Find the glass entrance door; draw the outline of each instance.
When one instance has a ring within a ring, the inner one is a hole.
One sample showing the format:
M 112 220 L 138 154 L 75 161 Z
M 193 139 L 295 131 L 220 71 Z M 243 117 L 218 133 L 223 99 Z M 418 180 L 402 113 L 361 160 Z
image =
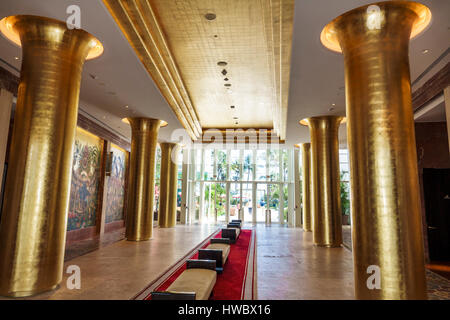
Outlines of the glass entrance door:
M 268 186 L 269 198 L 268 202 L 269 204 L 268 208 L 270 209 L 271 213 L 271 221 L 272 223 L 276 222 L 280 222 L 279 210 L 280 206 L 279 207 L 280 195 L 280 185 L 278 184 L 269 184 Z
M 252 183 L 243 183 L 242 186 L 242 204 L 244 220 L 246 222 L 251 222 L 252 220 L 253 201 L 252 196 L 252 189 L 253 191 Z
M 239 211 L 241 204 L 241 184 L 239 183 L 231 183 L 230 186 L 230 221 L 234 219 L 239 219 Z
M 215 186 L 215 195 L 216 203 L 217 221 L 222 222 L 226 221 L 226 184 L 224 183 L 216 183 Z
M 255 185 L 257 186 L 256 196 L 256 222 L 265 222 L 265 211 L 267 207 L 268 199 L 268 185 L 265 183 L 259 183 Z

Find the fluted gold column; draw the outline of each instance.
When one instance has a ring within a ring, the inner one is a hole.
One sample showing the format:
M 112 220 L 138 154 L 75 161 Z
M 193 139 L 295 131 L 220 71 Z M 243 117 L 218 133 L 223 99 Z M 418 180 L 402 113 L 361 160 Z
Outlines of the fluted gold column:
M 159 226 L 164 228 L 173 227 L 176 225 L 177 210 L 177 192 L 178 170 L 178 166 L 176 160 L 179 149 L 179 145 L 175 143 L 160 143 L 161 151 L 161 168 L 160 191 L 159 220 Z
M 0 295 L 17 297 L 32 295 L 55 288 L 62 280 L 68 206 L 70 188 L 73 148 L 76 129 L 81 74 L 84 61 L 101 45 L 93 36 L 82 30 L 69 30 L 63 22 L 42 17 L 30 16 L 12 16 L 0 20 L 0 29 L 4 35 L 17 44 L 22 46 L 23 56 L 13 132 L 9 156 L 9 165 L 5 189 L 0 230 Z
M 148 240 L 152 237 L 153 225 L 153 216 L 154 194 L 155 187 L 154 184 L 156 161 L 157 138 L 160 127 L 166 125 L 165 121 L 149 118 L 138 117 L 136 118 L 128 118 L 132 131 L 129 178 L 128 187 L 128 201 L 126 221 L 126 238 L 130 241 L 143 241 Z
M 426 288 L 418 180 L 416 149 L 411 99 L 410 76 L 408 54 L 409 38 L 424 29 L 431 17 L 428 8 L 418 3 L 406 1 L 389 1 L 361 7 L 348 12 L 332 21 L 322 32 L 322 42 L 330 49 L 343 52 L 345 65 L 348 141 L 350 156 L 352 219 L 352 235 L 354 262 L 355 291 L 357 299 L 426 299 Z M 374 278 L 368 279 L 378 267 L 380 281 L 378 286 Z
M 302 159 L 302 211 L 303 229 L 308 232 L 312 231 L 312 225 L 313 221 L 312 220 L 313 218 L 311 214 L 311 203 L 310 182 L 310 178 L 311 172 L 310 168 L 311 160 L 311 151 L 310 153 L 311 143 L 303 143 L 300 144 Z
M 313 240 L 314 244 L 318 246 L 337 247 L 342 244 L 342 231 L 340 199 L 339 147 L 338 136 L 339 125 L 344 118 L 336 116 L 322 116 L 304 119 L 300 123 L 309 126 L 311 138 L 311 205 Z

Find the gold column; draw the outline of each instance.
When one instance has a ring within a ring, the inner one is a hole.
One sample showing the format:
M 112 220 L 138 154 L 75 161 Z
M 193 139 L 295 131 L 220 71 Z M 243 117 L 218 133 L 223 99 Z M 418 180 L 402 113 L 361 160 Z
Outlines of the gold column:
M 0 231 L 0 295 L 16 297 L 28 296 L 56 288 L 62 279 L 68 206 L 70 186 L 72 158 L 77 119 L 80 82 L 82 69 L 85 59 L 95 57 L 94 51 L 101 47 L 98 41 L 90 34 L 82 30 L 69 30 L 63 22 L 42 17 L 32 16 L 12 16 L 0 20 L 0 29 L 4 35 L 17 44 L 22 45 L 23 57 L 20 80 L 4 198 Z
M 311 173 L 310 169 L 311 159 L 311 151 L 310 153 L 311 143 L 302 143 L 300 145 L 302 157 L 302 211 L 303 229 L 308 232 L 312 231 L 312 226 L 313 224 L 311 212 L 311 204 L 310 181 L 310 177 Z
M 154 183 L 156 163 L 156 153 L 158 132 L 161 126 L 167 125 L 164 121 L 156 119 L 139 117 L 135 118 L 128 118 L 132 131 L 132 136 L 130 160 L 130 169 L 129 173 L 127 214 L 126 219 L 126 238 L 130 241 L 143 241 L 148 240 L 152 237 L 153 225 L 154 188 Z
M 318 246 L 335 247 L 339 247 L 342 243 L 342 231 L 340 199 L 339 147 L 338 136 L 339 125 L 344 118 L 336 116 L 323 116 L 304 119 L 299 123 L 309 126 L 311 138 L 311 204 L 313 239 L 314 244 Z
M 159 226 L 164 228 L 173 227 L 176 225 L 177 192 L 178 166 L 176 161 L 179 147 L 176 143 L 160 143 L 161 151 L 161 169 L 160 192 L 159 219 Z
M 408 54 L 409 39 L 424 29 L 432 16 L 428 8 L 418 3 L 406 1 L 389 1 L 361 7 L 345 13 L 328 24 L 323 31 L 321 38 L 324 45 L 333 50 L 343 52 L 345 64 L 346 100 L 348 127 L 348 143 L 350 151 L 353 255 L 356 299 L 426 299 L 426 288 L 417 165 L 416 148 L 411 98 L 410 77 Z M 367 278 L 373 273 L 368 271 L 369 266 L 379 267 L 380 287 L 368 288 L 377 283 Z

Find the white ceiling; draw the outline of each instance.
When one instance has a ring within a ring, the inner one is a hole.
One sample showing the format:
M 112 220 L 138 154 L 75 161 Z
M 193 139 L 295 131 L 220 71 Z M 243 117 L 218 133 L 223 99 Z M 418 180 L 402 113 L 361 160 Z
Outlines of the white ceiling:
M 172 111 L 154 84 L 125 38 L 100 0 L 1 0 L 0 5 L 0 17 L 18 14 L 32 14 L 50 17 L 65 21 L 67 17 L 66 7 L 75 3 L 81 7 L 81 27 L 95 36 L 104 44 L 105 52 L 101 57 L 94 60 L 87 61 L 84 68 L 80 97 L 80 108 L 125 137 L 130 137 L 130 130 L 127 124 L 121 123 L 121 118 L 128 116 L 144 116 L 162 119 L 169 123 L 168 127 L 161 129 L 160 140 L 169 140 L 173 130 L 182 128 Z M 296 0 L 294 23 L 292 60 L 286 144 L 291 145 L 296 143 L 309 141 L 308 129 L 299 125 L 298 121 L 306 117 L 330 114 L 345 115 L 345 109 L 343 56 L 323 48 L 319 39 L 322 28 L 335 17 L 351 9 L 375 1 L 351 0 Z M 422 3 L 430 7 L 433 17 L 431 26 L 422 35 L 411 41 L 410 50 L 411 77 L 413 81 L 421 74 L 450 46 L 450 0 L 421 0 Z M 21 61 L 13 58 L 20 57 L 21 50 L 0 36 L 0 57 L 19 70 Z M 341 144 L 345 144 L 345 125 L 342 125 L 340 135 Z M 434 68 L 420 81 L 424 81 L 439 69 Z M 99 79 L 91 79 L 90 74 L 96 75 Z M 425 49 L 430 51 L 426 54 L 421 53 Z M 334 110 L 329 111 L 335 102 Z

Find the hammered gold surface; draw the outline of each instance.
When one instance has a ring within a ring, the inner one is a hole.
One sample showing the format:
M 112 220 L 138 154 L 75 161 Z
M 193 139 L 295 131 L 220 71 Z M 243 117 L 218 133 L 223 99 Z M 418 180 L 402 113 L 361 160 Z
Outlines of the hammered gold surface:
M 350 158 L 352 232 L 354 260 L 355 294 L 358 299 L 427 299 L 424 266 L 424 258 L 415 136 L 411 99 L 410 74 L 408 52 L 409 41 L 413 25 L 418 18 L 416 12 L 425 6 L 418 3 L 402 1 L 391 1 L 376 4 L 382 18 L 379 28 L 367 28 L 367 6 L 355 9 L 339 17 L 332 22 L 344 55 L 345 69 L 348 142 Z M 380 267 L 380 289 L 368 289 L 367 282 L 369 275 L 366 269 L 372 265 Z
M 231 1 L 211 0 L 182 0 L 178 1 L 156 0 L 103 0 L 163 93 L 185 128 L 199 136 L 199 132 L 195 122 L 203 128 L 272 128 L 284 141 L 286 128 L 293 18 L 294 0 L 235 0 Z M 216 18 L 210 21 L 204 17 L 209 13 L 215 14 Z M 225 66 L 217 65 L 220 61 L 227 62 Z
M 337 116 L 323 116 L 319 117 L 313 117 L 305 119 L 310 129 L 311 141 L 311 201 L 313 240 L 314 244 L 318 246 L 337 247 L 342 244 L 342 232 L 340 195 L 339 154 L 338 129 L 340 124 L 344 118 Z
M 178 175 L 178 171 L 177 158 L 179 150 L 179 145 L 175 143 L 160 143 L 161 151 L 161 167 L 160 190 L 159 215 L 159 227 L 166 228 L 175 227 L 177 219 L 177 197 Z
M 147 118 L 128 118 L 132 131 L 130 163 L 128 186 L 128 200 L 126 222 L 126 232 L 125 237 L 131 241 L 142 241 L 149 240 L 152 236 L 153 222 L 154 185 L 156 162 L 156 152 L 158 132 L 163 121 L 162 120 Z
M 0 231 L 0 295 L 20 297 L 32 295 L 55 288 L 60 283 L 62 278 L 72 159 L 77 117 L 81 74 L 83 65 L 95 38 L 85 31 L 78 29 L 68 30 L 65 22 L 34 16 L 15 16 L 8 18 L 8 22 L 20 37 L 23 55 L 12 139 L 9 156 L 9 165 L 5 188 Z
M 301 166 L 302 174 L 302 219 L 303 223 L 302 226 L 304 230 L 308 232 L 312 231 L 313 218 L 311 214 L 311 199 L 310 184 L 311 180 L 310 178 L 311 172 L 310 168 L 311 168 L 311 143 L 301 143 L 300 146 L 302 161 L 302 168 Z

